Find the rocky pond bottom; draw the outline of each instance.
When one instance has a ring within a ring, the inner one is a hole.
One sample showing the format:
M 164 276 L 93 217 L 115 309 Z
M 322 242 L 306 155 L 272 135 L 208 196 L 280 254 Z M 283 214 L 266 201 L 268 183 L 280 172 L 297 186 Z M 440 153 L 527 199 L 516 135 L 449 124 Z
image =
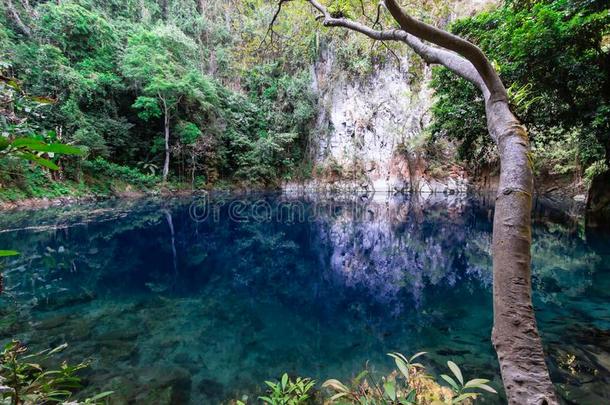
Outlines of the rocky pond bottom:
M 110 202 L 44 210 L 3 213 L 0 219 L 0 248 L 20 250 L 22 256 L 4 263 L 4 291 L 0 299 L 0 341 L 16 337 L 38 350 L 67 342 L 69 346 L 61 357 L 76 362 L 90 358 L 92 363 L 85 375 L 88 392 L 116 390 L 111 403 L 217 404 L 247 393 L 256 397 L 264 380 L 288 373 L 322 380 L 331 377 L 347 380 L 367 366 L 384 373 L 393 365 L 386 352 L 428 352 L 425 362 L 433 373 L 443 371 L 447 360 L 458 362 L 467 377 L 489 378 L 497 389 L 501 387 L 498 365 L 490 340 L 492 323 L 491 268 L 491 199 L 472 197 L 297 197 L 283 195 L 238 197 L 221 195 L 211 198 Z M 537 201 L 534 223 L 533 276 L 537 314 L 553 380 L 567 404 L 610 404 L 610 239 L 586 233 L 574 207 Z

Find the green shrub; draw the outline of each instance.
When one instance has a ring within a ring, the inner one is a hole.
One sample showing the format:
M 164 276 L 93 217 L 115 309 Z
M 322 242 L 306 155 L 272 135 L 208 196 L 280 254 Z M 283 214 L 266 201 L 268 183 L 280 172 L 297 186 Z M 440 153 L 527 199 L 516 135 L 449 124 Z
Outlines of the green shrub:
M 117 180 L 124 182 L 142 189 L 147 189 L 153 187 L 158 181 L 157 177 L 148 174 L 144 174 L 137 170 L 129 167 L 121 166 L 117 164 L 109 162 L 99 156 L 98 158 L 92 161 L 86 161 L 82 163 L 82 167 L 83 171 L 97 178 L 104 177 L 113 180 Z
M 48 360 L 67 347 L 66 343 L 52 350 L 46 350 L 33 354 L 28 354 L 28 348 L 15 339 L 5 345 L 3 350 L 0 354 L 0 403 L 4 405 L 33 405 L 55 403 L 64 403 L 68 401 L 72 405 L 92 405 L 104 403 L 103 399 L 109 397 L 113 392 L 105 392 L 82 401 L 75 401 L 72 396 L 81 387 L 81 380 L 77 373 L 89 365 L 83 362 L 73 366 L 63 362 L 58 370 L 46 370 L 38 363 Z
M 584 180 L 589 187 L 594 178 L 604 173 L 609 170 L 609 169 L 605 161 L 601 160 L 594 163 L 588 168 L 586 170 L 584 176 Z
M 380 378 L 367 369 L 361 372 L 347 385 L 336 379 L 329 379 L 322 384 L 321 389 L 325 395 L 323 399 L 314 392 L 315 382 L 309 379 L 297 378 L 294 382 L 285 373 L 279 382 L 266 382 L 268 387 L 267 395 L 260 397 L 264 403 L 274 405 L 291 405 L 311 403 L 318 403 L 344 405 L 431 405 L 454 404 L 470 405 L 481 395 L 481 391 L 497 394 L 496 390 L 488 385 L 489 380 L 477 378 L 466 381 L 460 368 L 453 361 L 448 361 L 447 365 L 452 375 L 441 374 L 440 378 L 450 386 L 441 386 L 433 376 L 426 373 L 425 365 L 414 361 L 427 353 L 421 352 L 408 358 L 399 353 L 388 353 L 394 360 L 396 369 L 389 374 Z M 233 402 L 237 405 L 246 405 L 247 397 Z
M 293 382 L 285 372 L 280 381 L 276 382 L 266 381 L 266 383 L 269 388 L 267 395 L 259 397 L 260 400 L 269 405 L 298 405 L 308 403 L 312 396 L 311 392 L 315 384 L 313 380 L 306 378 L 297 377 Z

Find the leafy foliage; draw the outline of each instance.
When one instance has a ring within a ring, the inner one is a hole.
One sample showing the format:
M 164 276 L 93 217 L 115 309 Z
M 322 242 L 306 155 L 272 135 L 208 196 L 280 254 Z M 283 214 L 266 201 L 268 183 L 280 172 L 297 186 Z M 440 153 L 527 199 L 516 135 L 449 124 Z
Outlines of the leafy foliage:
M 455 22 L 451 27 L 452 31 L 476 43 L 495 61 L 504 82 L 508 87 L 513 108 L 530 130 L 538 173 L 563 172 L 580 174 L 596 162 L 609 159 L 610 141 L 608 135 L 610 95 L 610 51 L 607 40 L 610 29 L 610 11 L 597 1 L 585 2 L 570 2 L 562 0 L 548 0 L 537 2 L 508 2 L 504 7 Z M 433 111 L 435 118 L 432 130 L 437 137 L 445 135 L 460 142 L 459 156 L 474 167 L 495 163 L 492 145 L 487 134 L 481 97 L 471 84 L 456 78 L 444 69 L 436 69 L 434 75 L 434 86 L 438 96 Z
M 489 380 L 477 378 L 465 381 L 461 369 L 452 361 L 446 362 L 453 377 L 446 374 L 440 376 L 450 387 L 443 387 L 435 381 L 434 377 L 426 373 L 425 366 L 415 361 L 427 352 L 419 352 L 409 358 L 399 353 L 388 353 L 394 360 L 397 369 L 386 376 L 379 378 L 368 368 L 361 372 L 347 385 L 336 379 L 329 379 L 321 385 L 322 390 L 327 394 L 322 402 L 326 404 L 349 405 L 416 405 L 471 404 L 481 395 L 481 391 L 497 394 L 496 390 L 488 385 Z M 265 404 L 278 405 L 291 405 L 321 402 L 314 391 L 315 382 L 306 378 L 298 378 L 294 381 L 285 373 L 279 382 L 266 382 L 268 388 L 267 395 L 259 397 Z M 234 401 L 238 405 L 245 405 L 247 401 L 245 397 L 242 401 Z
M 8 16 L 0 16 L 9 22 L 0 35 L 0 66 L 3 76 L 15 78 L 23 93 L 36 95 L 45 105 L 31 109 L 32 115 L 26 122 L 35 130 L 27 135 L 53 133 L 64 144 L 78 145 L 84 152 L 84 160 L 96 161 L 100 157 L 111 163 L 150 172 L 162 167 L 165 153 L 164 126 L 168 126 L 171 161 L 169 177 L 177 182 L 190 182 L 210 186 L 221 180 L 271 185 L 297 173 L 310 132 L 315 100 L 308 83 L 307 64 L 302 63 L 299 40 L 286 48 L 289 58 L 284 58 L 281 67 L 265 68 L 267 53 L 254 61 L 249 54 L 266 30 L 267 17 L 274 8 L 259 1 L 248 1 L 246 8 L 233 14 L 235 25 L 224 19 L 228 12 L 221 1 L 200 3 L 193 1 L 175 0 L 162 7 L 154 0 L 115 2 L 95 2 L 87 0 L 34 3 L 33 13 L 23 12 L 22 18 L 32 29 L 32 37 L 17 36 Z M 94 172 L 84 176 L 82 170 L 92 166 L 81 159 L 62 159 L 60 166 L 51 158 L 52 165 L 62 171 L 52 180 L 96 181 Z M 18 185 L 13 176 L 5 182 L 27 193 L 30 187 Z M 258 82 L 256 90 L 249 88 L 254 78 Z M 27 180 L 29 175 L 19 170 L 21 178 Z M 247 77 L 241 86 L 239 76 Z M 44 106 L 44 114 L 37 113 Z
M 79 371 L 87 367 L 87 363 L 82 363 L 72 366 L 64 362 L 58 370 L 45 370 L 39 363 L 47 360 L 67 347 L 65 344 L 52 349 L 45 350 L 34 354 L 28 354 L 28 349 L 18 341 L 13 340 L 5 345 L 3 350 L 0 354 L 0 403 L 8 405 L 30 405 L 46 403 L 65 403 L 70 399 L 70 404 L 81 405 L 88 404 L 92 405 L 104 403 L 103 399 L 107 398 L 113 392 L 104 392 L 81 402 L 72 400 L 73 393 L 81 387 L 81 379 L 76 375 Z
M 310 379 L 297 377 L 293 382 L 285 372 L 279 382 L 266 381 L 266 383 L 269 388 L 268 395 L 262 396 L 259 399 L 264 403 L 270 405 L 297 405 L 307 403 L 311 396 L 311 392 L 316 382 Z

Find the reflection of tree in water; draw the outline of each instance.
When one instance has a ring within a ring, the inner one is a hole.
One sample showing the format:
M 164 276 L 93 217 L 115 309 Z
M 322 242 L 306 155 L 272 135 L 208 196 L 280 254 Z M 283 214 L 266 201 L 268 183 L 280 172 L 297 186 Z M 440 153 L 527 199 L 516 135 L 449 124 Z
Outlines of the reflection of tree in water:
M 600 267 L 601 257 L 595 253 L 586 248 L 586 242 L 578 235 L 557 224 L 551 224 L 535 229 L 533 237 L 532 252 L 533 284 L 538 296 L 543 301 L 558 304 L 567 297 L 575 297 L 581 295 L 592 285 L 594 272 Z
M 115 281 L 124 278 L 125 274 L 120 274 L 121 269 L 138 267 L 138 255 L 131 254 L 138 249 L 137 242 L 126 244 L 124 238 L 130 232 L 149 228 L 160 222 L 161 214 L 154 210 L 149 212 L 146 205 L 139 205 L 137 213 L 133 211 L 133 204 L 124 204 L 117 206 L 95 208 L 91 206 L 75 207 L 67 209 L 52 209 L 48 211 L 22 212 L 16 213 L 16 222 L 2 229 L 11 231 L 0 235 L 0 239 L 18 238 L 19 244 L 20 256 L 6 273 L 10 287 L 7 295 L 19 301 L 23 308 L 24 303 L 28 302 L 30 306 L 40 308 L 52 308 L 57 305 L 63 305 L 65 300 L 83 300 L 92 299 L 101 282 L 110 279 Z M 126 264 L 124 266 L 116 266 L 117 258 Z
M 222 218 L 218 223 L 199 224 L 192 221 L 180 206 L 162 209 L 155 203 L 102 206 L 95 209 L 58 210 L 50 213 L 15 213 L 16 220 L 4 229 L 26 227 L 33 223 L 49 229 L 34 232 L 22 231 L 0 234 L 0 238 L 27 232 L 27 243 L 20 247 L 22 255 L 7 273 L 16 294 L 26 295 L 39 301 L 48 301 L 69 287 L 54 282 L 69 272 L 81 291 L 95 291 L 100 281 L 112 286 L 111 279 L 128 282 L 138 274 L 143 276 L 149 287 L 158 291 L 166 290 L 164 284 L 177 282 L 189 286 L 198 275 L 186 273 L 175 280 L 178 265 L 199 273 L 208 268 L 229 267 L 237 284 L 262 286 L 282 282 L 287 296 L 307 301 L 308 288 L 321 288 L 315 283 L 331 283 L 339 295 L 344 289 L 355 290 L 380 304 L 389 305 L 397 314 L 408 302 L 403 295 L 406 291 L 416 305 L 421 304 L 422 293 L 427 285 L 455 286 L 459 280 L 470 279 L 489 287 L 491 280 L 490 264 L 490 201 L 441 196 L 427 198 L 407 197 L 394 197 L 381 201 L 362 199 L 330 201 L 316 200 L 315 218 L 305 222 L 285 223 L 274 221 L 235 223 Z M 599 263 L 600 257 L 588 250 L 580 228 L 553 211 L 543 211 L 534 229 L 533 260 L 535 284 L 542 299 L 552 301 L 557 293 L 579 294 L 590 284 L 591 274 Z M 290 198 L 269 199 L 271 207 Z M 148 255 L 158 256 L 160 260 L 150 262 Z M 561 225 L 547 220 L 561 219 Z M 308 214 L 314 213 L 312 206 L 308 205 Z M 172 273 L 165 268 L 169 262 Z

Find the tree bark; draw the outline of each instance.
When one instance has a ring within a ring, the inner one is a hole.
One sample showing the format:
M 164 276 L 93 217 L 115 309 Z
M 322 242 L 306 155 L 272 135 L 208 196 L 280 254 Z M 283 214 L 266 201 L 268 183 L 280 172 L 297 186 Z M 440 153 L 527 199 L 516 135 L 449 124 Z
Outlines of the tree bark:
M 7 15 L 11 20 L 20 33 L 28 37 L 32 36 L 31 35 L 31 29 L 23 22 L 12 1 L 13 0 L 5 0 L 6 6 Z
M 166 102 L 163 99 L 164 113 L 164 127 L 165 157 L 162 175 L 163 182 L 166 183 L 169 171 L 170 157 L 170 149 L 169 145 L 170 135 L 170 114 L 169 109 Z
M 493 295 L 494 321 L 492 340 L 499 360 L 504 387 L 510 404 L 534 404 L 539 405 L 558 404 L 545 362 L 545 358 L 532 304 L 531 265 L 531 219 L 533 184 L 533 176 L 529 153 L 529 142 L 527 132 L 511 112 L 506 102 L 487 102 L 486 108 L 488 119 L 488 128 L 498 147 L 501 164 L 500 181 L 496 199 L 493 226 Z
M 488 131 L 498 147 L 501 164 L 500 182 L 496 200 L 493 230 L 493 295 L 494 321 L 492 340 L 497 353 L 504 385 L 510 405 L 550 405 L 558 403 L 548 371 L 532 305 L 531 270 L 531 219 L 533 180 L 528 134 L 525 128 L 510 110 L 506 90 L 494 68 L 481 50 L 471 43 L 454 35 L 414 19 L 405 13 L 395 0 L 386 0 L 385 5 L 401 28 L 378 31 L 352 20 L 344 18 L 333 18 L 317 0 L 308 0 L 311 5 L 322 14 L 324 26 L 342 27 L 359 32 L 377 40 L 390 40 L 404 42 L 429 64 L 440 64 L 459 76 L 475 84 L 483 94 L 485 100 Z M 423 42 L 427 41 L 443 48 L 434 47 Z M 280 0 L 280 6 L 288 0 Z

